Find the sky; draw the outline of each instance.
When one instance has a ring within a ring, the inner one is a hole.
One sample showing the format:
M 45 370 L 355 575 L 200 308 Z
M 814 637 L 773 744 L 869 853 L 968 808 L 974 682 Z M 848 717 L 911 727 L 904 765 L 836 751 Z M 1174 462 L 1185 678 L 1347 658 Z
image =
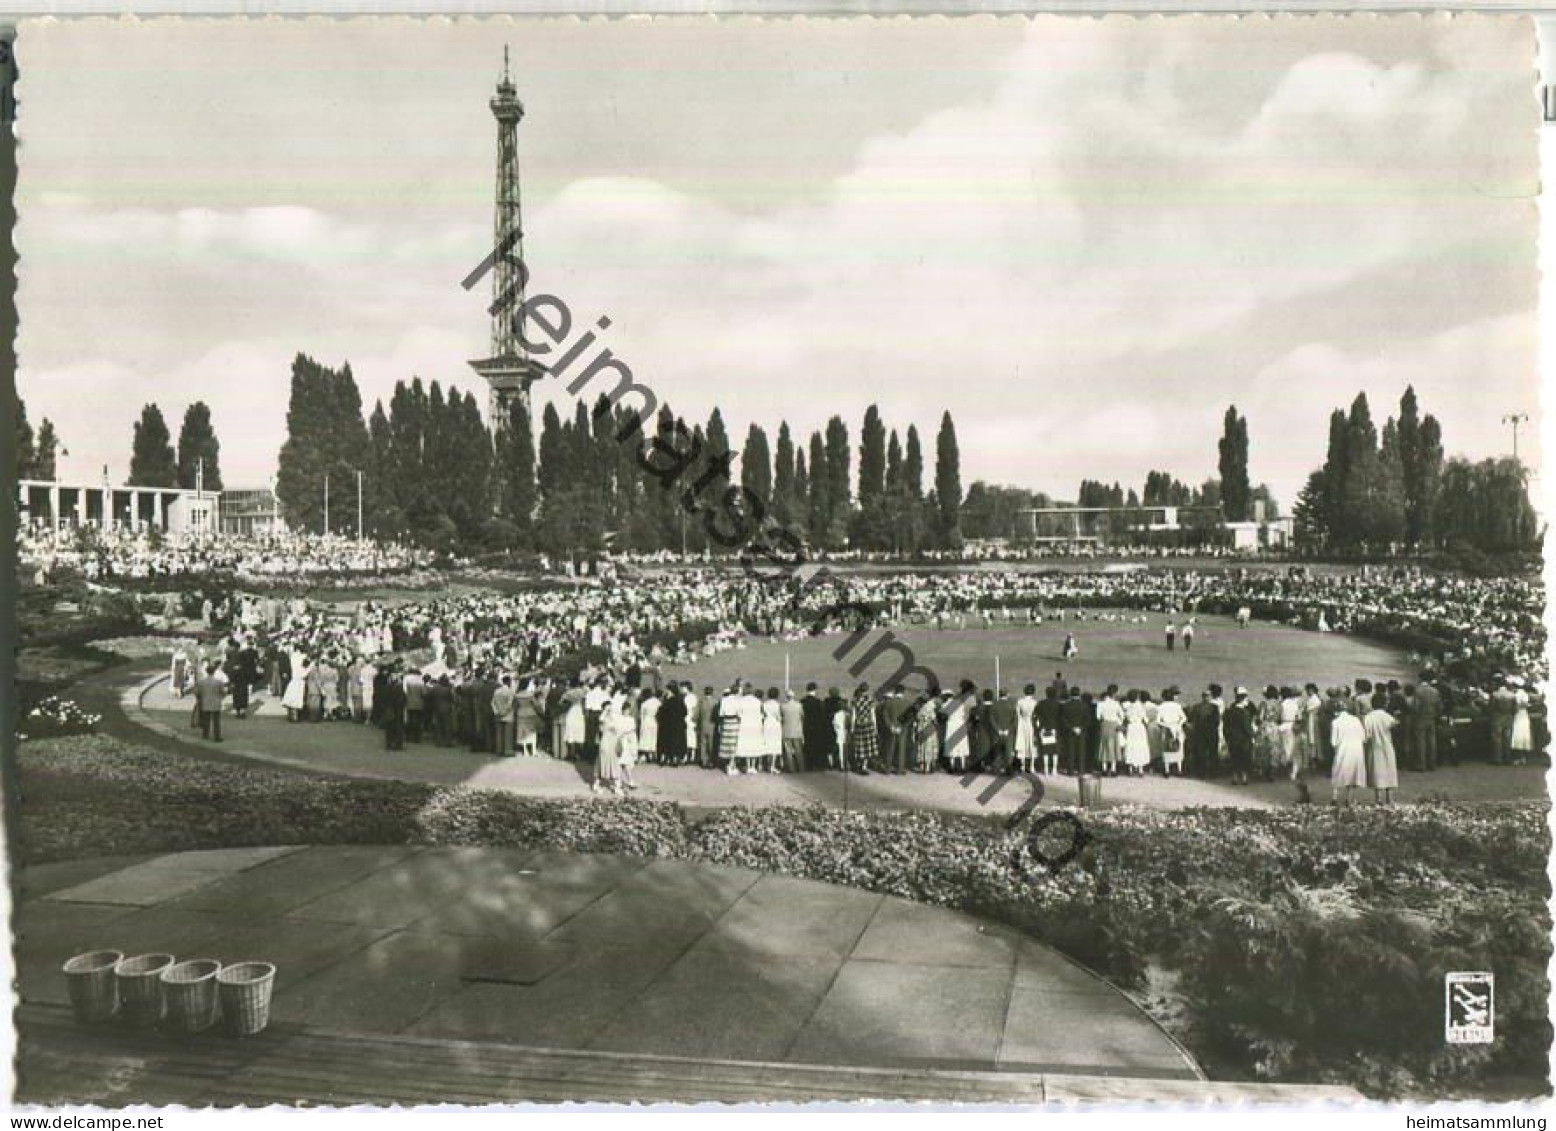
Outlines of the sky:
M 485 393 L 465 361 L 487 353 L 486 296 L 458 284 L 491 247 L 495 128 L 487 106 L 506 45 L 527 115 L 519 130 L 527 256 L 535 287 L 561 296 L 581 322 L 612 320 L 601 340 L 680 413 L 700 420 L 718 403 L 738 443 L 751 421 L 807 434 L 838 413 L 853 433 L 872 402 L 891 426 L 917 425 L 929 449 L 943 410 L 956 420 L 964 476 L 1072 497 L 1082 477 L 1139 485 L 1153 468 L 1194 483 L 1214 473 L 1222 413 L 1232 403 L 1249 419 L 1251 473 L 1287 505 L 1323 457 L 1328 413 L 1365 390 L 1380 427 L 1409 383 L 1442 423 L 1447 450 L 1479 458 L 1511 448 L 1504 414 L 1528 412 L 1520 452 L 1538 461 L 1537 103 L 1534 25 L 1518 17 L 1130 18 L 126 21 L 26 22 L 19 33 L 20 389 L 33 422 L 52 418 L 67 450 L 63 475 L 123 477 L 141 404 L 158 402 L 174 429 L 192 400 L 210 404 L 228 486 L 265 485 L 284 437 L 290 362 L 299 351 L 355 372 L 368 408 L 413 374 Z M 537 392 L 570 410 L 571 396 L 556 381 Z

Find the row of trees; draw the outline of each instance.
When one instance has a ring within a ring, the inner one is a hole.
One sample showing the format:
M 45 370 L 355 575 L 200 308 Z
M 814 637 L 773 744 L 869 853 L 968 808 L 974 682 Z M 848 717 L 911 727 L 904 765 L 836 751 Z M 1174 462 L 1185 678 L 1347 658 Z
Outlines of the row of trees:
M 175 452 L 166 421 L 160 408 L 154 403 L 145 405 L 133 428 L 131 460 L 128 483 L 134 486 L 222 489 L 219 461 L 220 446 L 213 427 L 209 407 L 201 400 L 186 407 Z
M 16 432 L 17 474 L 18 479 L 52 480 L 56 478 L 57 471 L 56 467 L 60 444 L 53 424 L 46 416 L 40 424 L 35 435 L 28 419 L 25 402 L 18 396 L 17 401 Z
M 1515 459 L 1505 458 L 1472 462 L 1459 457 L 1445 458 L 1441 427 L 1434 415 L 1422 415 L 1413 386 L 1401 398 L 1398 417 L 1389 417 L 1379 433 L 1365 394 L 1357 395 L 1348 411 L 1336 408 L 1331 415 L 1325 463 L 1310 475 L 1295 507 L 1298 538 L 1308 546 L 1341 549 L 1403 545 L 1418 548 L 1465 546 L 1492 553 L 1532 549 L 1539 539 L 1538 521 L 1529 498 L 1527 470 Z
M 325 529 L 325 478 L 334 492 L 327 522 L 331 531 L 355 530 L 357 472 L 361 471 L 364 532 L 433 545 L 535 546 L 553 553 L 598 550 L 606 545 L 639 551 L 704 549 L 707 537 L 697 512 L 683 505 L 682 490 L 662 490 L 638 461 L 643 436 L 633 435 L 634 416 L 601 398 L 591 407 L 579 401 L 565 418 L 554 403 L 545 406 L 538 433 L 527 411 L 516 407 L 495 441 L 489 434 L 473 395 L 418 379 L 397 384 L 387 407 L 380 401 L 364 423 L 359 389 L 348 365 L 333 370 L 300 353 L 293 363 L 285 442 L 279 457 L 277 492 L 290 522 L 309 530 Z M 802 442 L 784 421 L 773 436 L 753 423 L 737 449 L 718 408 L 703 422 L 691 422 L 662 406 L 652 430 L 699 454 L 693 479 L 705 481 L 698 497 L 711 503 L 734 481 L 760 498 L 766 511 L 786 521 L 815 546 L 908 551 L 960 543 L 962 491 L 955 423 L 944 413 L 936 439 L 933 485 L 926 485 L 926 453 L 916 426 L 888 429 L 875 405 L 867 410 L 859 433 L 857 470 L 848 427 L 836 416 Z

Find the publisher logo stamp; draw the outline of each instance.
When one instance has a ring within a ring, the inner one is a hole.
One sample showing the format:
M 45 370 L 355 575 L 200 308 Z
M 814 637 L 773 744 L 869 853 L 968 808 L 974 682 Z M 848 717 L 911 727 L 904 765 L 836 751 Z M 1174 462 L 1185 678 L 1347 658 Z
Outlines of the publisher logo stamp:
M 1451 1044 L 1490 1044 L 1494 1038 L 1494 976 L 1490 973 L 1453 972 L 1445 974 L 1445 1005 L 1446 1041 Z

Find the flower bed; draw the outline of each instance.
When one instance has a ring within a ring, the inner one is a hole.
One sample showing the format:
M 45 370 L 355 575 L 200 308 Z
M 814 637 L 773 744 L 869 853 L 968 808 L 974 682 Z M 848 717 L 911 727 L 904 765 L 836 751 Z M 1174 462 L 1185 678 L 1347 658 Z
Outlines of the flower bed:
M 127 659 L 136 660 L 169 657 L 181 646 L 192 651 L 201 642 L 191 637 L 140 635 L 109 638 L 95 641 L 91 645 L 94 649 Z
M 544 800 L 468 788 L 334 779 L 180 758 L 96 736 L 26 743 L 21 752 L 20 858 L 24 861 L 263 844 L 408 843 L 503 846 L 670 857 L 790 874 L 974 912 L 1010 924 L 1071 954 L 1135 993 L 1204 1060 L 1253 1078 L 1349 1083 L 1375 1095 L 1473 1093 L 1499 1075 L 1544 1080 L 1551 1033 L 1547 1010 L 1549 942 L 1546 805 L 1540 803 L 1260 810 L 1218 809 L 1167 811 L 1124 808 L 1082 814 L 1091 842 L 1074 863 L 1053 872 L 1034 853 L 1025 833 L 984 817 L 781 808 L 721 810 L 697 823 L 673 804 L 642 801 Z M 1442 1041 L 1443 973 L 1489 969 L 1497 977 L 1497 1042 L 1490 1046 L 1448 1046 Z M 1172 1001 L 1145 994 L 1172 985 Z
M 74 701 L 54 696 L 48 696 L 37 703 L 29 710 L 17 732 L 19 739 L 38 739 L 90 734 L 101 721 L 101 716 L 87 711 Z

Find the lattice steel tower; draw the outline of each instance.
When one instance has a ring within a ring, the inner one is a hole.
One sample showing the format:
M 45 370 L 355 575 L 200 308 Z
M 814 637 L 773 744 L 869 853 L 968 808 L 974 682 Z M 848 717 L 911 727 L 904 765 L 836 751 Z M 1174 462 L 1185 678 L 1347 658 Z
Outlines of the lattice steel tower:
M 489 104 L 497 125 L 497 149 L 494 228 L 494 247 L 507 252 L 498 255 L 492 272 L 493 290 L 490 357 L 468 363 L 489 384 L 488 425 L 498 438 L 506 429 L 513 405 L 529 408 L 529 385 L 546 375 L 544 367 L 530 357 L 517 330 L 515 316 L 525 300 L 525 275 L 518 265 L 523 262 L 521 200 L 516 130 L 525 113 L 510 77 L 508 51 L 505 46 L 503 75 Z

